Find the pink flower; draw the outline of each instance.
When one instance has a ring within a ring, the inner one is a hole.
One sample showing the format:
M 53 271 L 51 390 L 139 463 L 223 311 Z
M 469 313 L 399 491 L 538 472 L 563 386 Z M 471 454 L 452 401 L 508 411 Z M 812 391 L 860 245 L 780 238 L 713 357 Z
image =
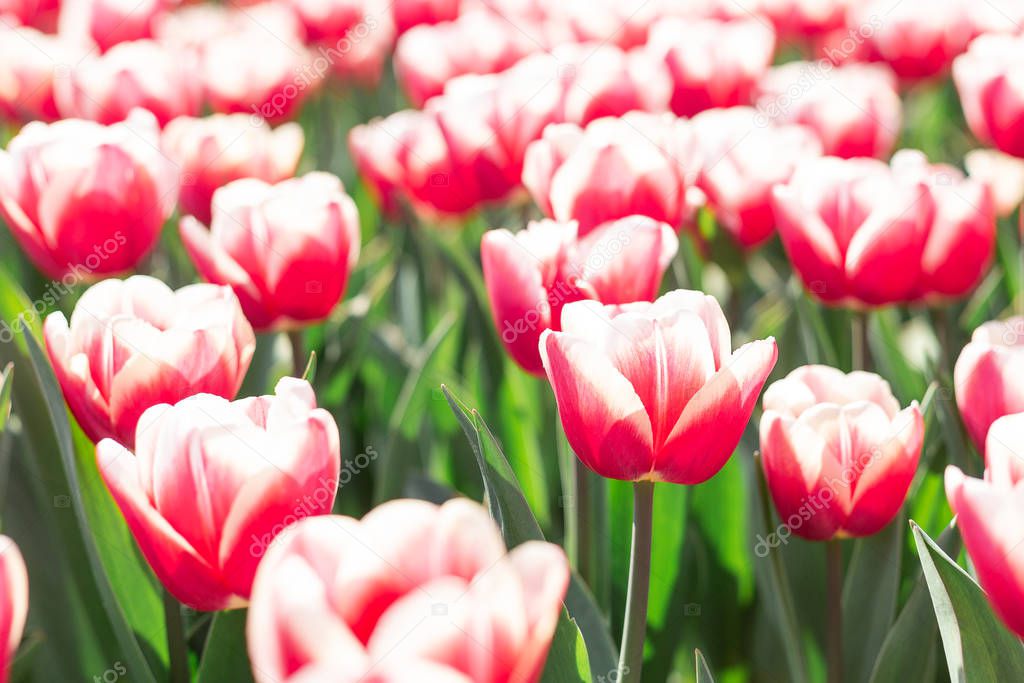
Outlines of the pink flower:
M 53 124 L 29 123 L 10 142 L 6 152 L 0 151 L 0 210 L 13 234 L 34 264 L 50 278 L 61 278 L 70 274 L 77 279 L 91 279 L 132 269 L 155 245 L 162 225 L 174 208 L 179 183 L 174 166 L 159 152 L 159 132 L 155 118 L 148 112 L 136 109 L 125 122 L 107 126 L 71 118 Z
M 356 126 L 349 131 L 348 144 L 353 163 L 384 213 L 394 217 L 398 213 L 400 197 L 404 194 L 403 181 L 405 170 L 405 159 L 411 137 L 415 135 L 422 119 L 422 113 L 415 110 L 403 110 L 382 119 L 375 119 L 366 124 Z
M 715 107 L 726 107 L 750 103 L 755 85 L 771 64 L 775 48 L 775 34 L 762 19 L 753 17 L 732 21 L 670 17 L 654 24 L 647 48 L 667 65 L 674 85 L 671 101 L 671 110 L 681 116 L 691 116 L 701 111 Z
M 396 0 L 392 4 L 393 19 L 396 26 L 397 33 L 400 35 L 418 25 L 431 25 L 454 20 L 458 17 L 462 0 Z
M 337 491 L 340 467 L 339 435 L 335 421 L 326 410 L 318 409 L 312 387 L 304 380 L 286 377 L 278 382 L 274 396 L 253 397 L 231 402 L 219 396 L 199 394 L 172 405 L 154 405 L 142 415 L 137 428 L 135 453 L 110 438 L 99 442 L 96 452 L 99 470 L 143 553 L 160 580 L 179 601 L 195 609 L 213 611 L 241 605 L 250 593 L 257 566 L 280 532 L 297 519 L 330 513 Z
M 688 484 L 702 483 L 720 470 L 737 446 L 764 383 L 775 364 L 778 355 L 774 339 L 754 341 L 732 352 L 728 324 L 716 300 L 697 291 L 675 290 L 650 303 L 604 306 L 589 300 L 569 304 L 562 309 L 561 332 L 546 330 L 541 337 L 541 357 L 556 398 L 567 439 L 581 462 L 601 476 L 628 481 L 648 480 Z
M 0 645 L 0 683 L 8 683 L 10 671 L 20 643 L 26 621 L 29 604 L 29 593 L 28 576 L 24 561 L 19 549 L 13 540 L 6 536 L 0 535 Z
M 181 117 L 173 120 L 164 130 L 161 141 L 162 149 L 181 169 L 182 183 L 179 200 L 182 213 L 194 216 L 201 222 L 208 223 L 211 218 L 211 204 L 214 191 L 234 180 L 251 177 L 274 184 L 294 175 L 304 147 L 304 134 L 297 123 L 287 123 L 273 131 L 264 121 L 255 121 L 245 114 L 222 115 L 216 114 L 205 118 Z
M 77 47 L 62 37 L 43 33 L 31 27 L 11 27 L 0 22 L 0 118 L 15 122 L 26 122 L 38 119 L 46 121 L 57 120 L 59 116 L 54 98 L 54 82 L 61 77 L 66 77 L 64 70 L 81 58 Z
M 77 302 L 69 323 L 62 312 L 51 313 L 45 320 L 44 330 L 47 352 L 71 412 L 93 442 L 109 436 L 129 446 L 133 445 L 138 419 L 147 408 L 160 403 L 174 403 L 195 393 L 210 393 L 232 399 L 239 389 L 255 349 L 255 337 L 231 289 L 207 284 L 190 285 L 173 292 L 162 281 L 146 276 L 136 276 L 123 280 L 110 279 L 90 287 Z
M 613 45 L 603 44 L 562 45 L 551 52 L 558 66 L 551 66 L 563 81 L 564 92 L 562 121 L 585 125 L 602 117 L 619 117 L 633 110 L 658 113 L 667 111 L 673 90 L 672 79 L 667 69 L 654 55 L 642 50 L 625 51 Z
M 77 40 L 87 40 L 93 43 L 103 52 L 122 42 L 152 38 L 155 25 L 171 6 L 171 0 L 142 0 L 137 3 L 127 3 L 114 0 L 61 0 L 58 22 L 58 33 Z
M 849 7 L 853 4 L 853 0 L 759 0 L 751 8 L 758 13 L 765 16 L 772 22 L 780 36 L 792 40 L 805 40 L 842 27 Z
M 272 546 L 256 575 L 247 625 L 248 648 L 257 683 L 297 683 L 310 680 L 385 683 L 536 683 L 541 675 L 569 581 L 569 566 L 561 547 L 532 540 L 507 553 L 498 529 L 480 505 L 458 497 L 440 506 L 423 501 L 401 500 L 383 504 L 358 521 L 342 516 L 311 518 L 299 522 Z
M 788 183 L 773 190 L 773 204 L 780 234 L 791 262 L 810 292 L 822 301 L 833 304 L 871 306 L 933 300 L 966 295 L 984 273 L 992 256 L 995 236 L 995 219 L 990 195 L 986 186 L 968 179 L 951 167 L 931 166 L 920 152 L 905 150 L 894 156 L 891 168 L 876 160 L 827 157 L 803 162 Z
M 957 404 L 967 430 L 979 452 L 983 450 L 990 427 L 999 417 L 1024 411 L 1024 388 L 1018 380 L 1024 370 L 1024 317 L 1013 317 L 1003 321 L 990 321 L 977 328 L 959 356 L 954 369 L 954 382 Z
M 825 154 L 847 158 L 866 156 L 884 158 L 891 153 L 901 126 L 901 103 L 894 75 L 883 65 L 862 64 L 856 63 L 837 66 L 826 60 L 815 62 L 792 62 L 770 69 L 758 85 L 757 108 L 762 115 L 778 123 L 801 123 L 814 130 L 822 142 Z
M 68 78 L 60 79 L 55 92 L 59 109 L 63 116 L 81 118 L 109 124 L 124 120 L 136 106 L 153 112 L 161 126 L 177 116 L 194 116 L 200 112 L 202 91 L 195 77 L 195 67 L 186 55 L 171 50 L 150 39 L 118 43 L 103 55 L 90 55 L 76 65 Z
M 988 186 L 992 196 L 997 216 L 1002 218 L 1009 217 L 1020 205 L 1024 199 L 1024 160 L 990 149 L 975 149 L 966 153 L 964 161 L 969 177 Z
M 1024 468 L 1019 444 L 1024 430 L 1024 414 L 1014 414 L 1002 417 L 993 423 L 987 437 L 986 458 L 987 466 L 984 479 L 969 478 L 957 467 L 947 466 L 945 480 L 946 494 L 978 580 L 995 612 L 1014 633 L 1024 638 L 1024 569 L 1024 547 L 1021 543 L 1024 533 L 1020 526 L 1024 514 Z
M 978 139 L 1016 157 L 1024 157 L 1024 86 L 1019 75 L 1021 67 L 1024 63 L 1024 36 L 992 34 L 982 36 L 972 41 L 966 53 L 956 59 L 953 66 L 953 75 L 969 127 Z
M 603 224 L 578 240 L 576 222 L 560 223 L 549 220 L 529 223 L 527 229 L 515 234 L 503 229 L 486 232 L 481 243 L 482 266 L 496 328 L 510 355 L 525 370 L 538 375 L 544 374 L 538 343 L 542 332 L 547 329 L 560 330 L 561 311 L 566 304 L 583 299 L 594 299 L 606 304 L 623 304 L 635 301 L 651 301 L 657 297 L 663 274 L 678 250 L 678 239 L 670 226 L 642 216 L 633 216 Z
M 183 218 L 180 225 L 183 242 L 202 276 L 211 282 L 230 286 L 238 297 L 246 316 L 257 330 L 289 328 L 319 321 L 327 317 L 340 299 L 359 254 L 360 228 L 356 205 L 344 191 L 341 181 L 328 173 L 316 172 L 272 185 L 254 178 L 235 181 L 214 192 L 213 219 L 210 231 L 192 217 Z
M 789 124 L 772 125 L 769 121 L 760 119 L 756 111 L 748 107 L 707 110 L 692 119 L 692 130 L 702 151 L 703 162 L 697 184 L 706 195 L 718 221 L 743 248 L 753 248 L 768 239 L 775 232 L 775 222 L 771 202 L 772 188 L 788 181 L 801 161 L 822 155 L 821 145 L 813 131 L 801 125 Z
M 763 415 L 760 424 L 760 444 L 766 480 L 779 516 L 792 533 L 811 540 L 827 540 L 835 537 L 864 536 L 877 533 L 893 519 L 902 505 L 917 468 L 923 442 L 924 421 L 916 401 L 902 411 L 887 382 L 871 372 L 846 373 L 828 366 L 812 365 L 798 368 L 765 391 Z

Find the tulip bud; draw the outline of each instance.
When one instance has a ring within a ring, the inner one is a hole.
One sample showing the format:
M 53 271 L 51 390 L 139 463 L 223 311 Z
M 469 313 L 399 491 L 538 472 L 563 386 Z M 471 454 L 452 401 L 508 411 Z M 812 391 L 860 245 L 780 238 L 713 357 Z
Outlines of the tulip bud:
M 968 125 L 976 137 L 984 143 L 993 145 L 1001 151 L 1016 157 L 1024 157 L 1024 92 L 1015 66 L 1024 60 L 1024 36 L 992 34 L 981 36 L 972 41 L 967 52 L 956 59 L 953 66 L 953 78 L 957 88 Z
M 107 51 L 119 43 L 144 39 L 152 37 L 155 25 L 171 6 L 172 0 L 142 0 L 137 3 L 126 3 L 115 0 L 61 0 L 58 21 L 58 33 L 80 41 L 86 40 L 96 44 L 100 51 Z
M 0 535 L 0 683 L 8 683 L 10 673 L 22 636 L 26 621 L 29 604 L 29 593 L 28 576 L 24 560 L 18 547 L 13 540 L 6 536 Z
M 0 23 L 0 118 L 15 122 L 26 122 L 34 120 L 52 121 L 59 118 L 54 96 L 55 81 L 67 77 L 65 71 L 81 58 L 78 47 L 63 37 L 46 34 L 27 26 L 10 27 Z M 0 8 L 0 18 L 4 14 Z
M 983 324 L 974 331 L 971 341 L 964 347 L 954 367 L 954 382 L 957 404 L 968 433 L 979 452 L 983 451 L 990 426 L 1000 417 L 1024 411 L 1024 391 L 1018 380 L 1024 370 L 1024 317 L 1013 317 L 1003 321 L 991 321 Z

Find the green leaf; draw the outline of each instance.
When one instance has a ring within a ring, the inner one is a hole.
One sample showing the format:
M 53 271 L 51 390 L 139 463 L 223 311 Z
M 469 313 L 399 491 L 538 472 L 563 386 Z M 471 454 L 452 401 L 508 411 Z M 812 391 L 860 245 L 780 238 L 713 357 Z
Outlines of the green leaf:
M 707 662 L 702 652 L 698 649 L 695 650 L 696 668 L 696 683 L 714 683 L 714 679 Z
M 312 384 L 315 378 L 317 365 L 317 356 L 315 351 L 311 351 L 304 371 L 301 378 Z
M 11 376 L 13 369 L 13 363 L 9 361 L 0 374 L 0 433 L 5 432 L 11 411 L 11 403 L 13 383 L 11 380 Z
M 1024 648 L 1019 640 L 1002 625 L 992 610 L 983 591 L 970 576 L 912 521 L 911 525 L 941 636 L 951 681 L 1024 681 Z
M 556 630 L 541 681 L 543 683 L 591 683 L 592 679 L 586 646 L 577 624 L 563 608 Z
M 237 609 L 217 613 L 213 619 L 199 666 L 196 683 L 253 683 L 253 678 L 250 661 L 247 653 L 245 629 L 247 614 L 247 609 Z

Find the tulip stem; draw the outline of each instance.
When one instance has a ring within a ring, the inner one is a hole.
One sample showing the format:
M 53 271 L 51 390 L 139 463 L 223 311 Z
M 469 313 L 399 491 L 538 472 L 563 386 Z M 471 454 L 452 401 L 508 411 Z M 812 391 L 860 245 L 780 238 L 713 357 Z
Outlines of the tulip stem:
M 851 316 L 851 369 L 855 371 L 868 369 L 869 363 L 868 332 L 868 327 L 867 312 L 861 311 L 852 311 Z
M 287 336 L 291 347 L 293 371 L 292 376 L 301 378 L 305 371 L 308 359 L 305 352 L 303 332 L 301 329 L 294 329 L 287 332 Z
M 649 481 L 636 481 L 634 485 L 634 509 L 630 564 L 630 574 L 627 591 L 626 608 L 618 669 L 618 681 L 625 683 L 639 683 L 641 678 L 646 630 L 650 577 L 654 483 Z
M 842 683 L 843 652 L 842 633 L 843 554 L 840 540 L 834 539 L 826 543 L 827 583 L 828 596 L 827 601 L 827 622 L 828 626 L 827 639 L 828 683 Z
M 581 576 L 593 592 L 597 590 L 594 572 L 592 535 L 594 530 L 590 518 L 590 512 L 592 507 L 589 472 L 583 464 L 574 458 L 575 482 L 575 490 L 574 511 L 577 536 L 578 570 Z
M 164 607 L 169 659 L 169 683 L 189 683 L 191 678 L 188 657 L 188 648 L 184 630 L 180 603 L 170 592 L 164 589 Z

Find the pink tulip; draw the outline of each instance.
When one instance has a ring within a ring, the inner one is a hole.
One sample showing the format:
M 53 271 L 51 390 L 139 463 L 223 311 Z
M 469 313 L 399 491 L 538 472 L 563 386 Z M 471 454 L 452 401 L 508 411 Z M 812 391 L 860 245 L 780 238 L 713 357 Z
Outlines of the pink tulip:
M 305 41 L 305 32 L 294 11 L 282 2 L 272 0 L 253 4 L 248 2 L 185 4 L 174 11 L 159 16 L 154 24 L 154 36 L 158 41 L 175 49 L 185 51 L 200 57 L 223 37 L 232 35 L 251 38 L 255 43 L 260 36 L 267 37 L 267 30 L 260 27 L 272 27 L 275 38 L 282 41 L 288 46 L 294 46 Z
M 384 213 L 393 217 L 397 215 L 403 191 L 404 163 L 411 137 L 415 135 L 422 119 L 422 113 L 415 110 L 403 110 L 382 119 L 375 119 L 366 124 L 356 126 L 349 132 L 348 143 L 351 157 L 356 168 Z
M 748 107 L 708 110 L 692 118 L 692 128 L 702 152 L 703 164 L 697 183 L 706 195 L 718 221 L 743 248 L 754 248 L 774 234 L 775 222 L 771 202 L 772 188 L 788 181 L 801 160 L 821 156 L 821 143 L 810 129 L 800 125 L 788 124 L 773 125 L 759 118 L 756 111 Z
M 771 64 L 775 48 L 775 34 L 762 19 L 750 17 L 734 21 L 698 20 L 671 17 L 658 22 L 652 28 L 648 49 L 667 64 L 674 86 L 671 101 L 671 110 L 681 116 L 691 116 L 701 111 L 715 107 L 726 107 L 750 103 L 755 85 Z
M 1018 75 L 1019 66 L 1024 63 L 1024 36 L 996 34 L 982 36 L 972 41 L 966 53 L 956 59 L 953 66 L 953 74 L 968 125 L 978 139 L 1016 157 L 1024 157 L 1024 88 Z
M 964 163 L 970 177 L 987 186 L 991 193 L 996 213 L 1001 218 L 1009 217 L 1024 201 L 1024 160 L 990 149 L 976 149 L 966 153 Z
M 860 306 L 872 306 L 959 297 L 967 294 L 985 272 L 993 251 L 995 235 L 994 211 L 987 186 L 968 180 L 952 167 L 930 166 L 920 152 L 905 150 L 894 156 L 892 169 L 876 159 L 839 159 L 832 156 L 803 162 L 788 183 L 773 190 L 773 204 L 780 234 L 790 260 L 810 293 L 826 303 Z
M 966 3 L 966 10 L 972 31 L 972 36 L 978 36 L 988 33 L 996 33 L 1019 34 L 1024 20 L 1024 6 L 1017 0 L 988 0 L 980 3 Z
M 325 63 L 330 63 L 334 76 L 344 82 L 353 82 L 370 89 L 378 86 L 385 63 L 393 52 L 396 36 L 391 0 L 362 0 L 363 13 L 361 19 L 345 34 L 333 40 L 325 40 L 314 45 L 314 57 L 311 67 L 314 71 L 323 67 Z
M 763 415 L 760 424 L 760 445 L 766 481 L 780 518 L 792 533 L 811 540 L 828 540 L 836 537 L 865 536 L 877 533 L 893 519 L 902 505 L 917 468 L 923 442 L 924 421 L 916 400 L 902 411 L 887 382 L 874 374 L 860 371 L 847 374 L 828 366 L 801 366 L 765 390 Z
M 139 40 L 117 44 L 104 54 L 87 56 L 74 67 L 69 78 L 59 80 L 55 93 L 59 110 L 66 117 L 82 118 L 109 125 L 125 119 L 135 107 L 146 109 L 153 113 L 162 127 L 177 116 L 196 116 L 201 108 L 201 88 L 195 77 L 195 67 L 188 58 L 151 40 Z
M 80 58 L 79 50 L 64 38 L 43 33 L 31 27 L 11 27 L 0 22 L 0 120 L 5 119 L 14 122 L 25 122 L 37 119 L 52 121 L 59 118 L 54 96 L 54 82 L 60 78 L 66 77 L 65 70 Z
M 18 547 L 12 539 L 0 534 L 0 645 L 0 683 L 8 683 L 11 667 L 21 640 L 26 621 L 29 603 L 29 591 L 28 576 L 24 560 Z
M 578 240 L 576 222 L 560 223 L 549 220 L 529 223 L 527 229 L 515 234 L 503 229 L 485 232 L 481 247 L 482 266 L 496 328 L 510 355 L 524 370 L 539 375 L 544 375 L 538 344 L 542 332 L 547 329 L 560 330 L 561 311 L 566 304 L 583 299 L 594 299 L 606 304 L 623 304 L 635 301 L 652 301 L 657 297 L 662 277 L 678 248 L 678 239 L 670 226 L 642 216 L 633 216 L 603 224 Z
M 1020 521 L 1024 513 L 1024 470 L 1020 448 L 1021 438 L 1024 433 L 1024 414 L 1014 414 L 997 419 L 989 429 L 986 451 L 987 466 L 984 479 L 968 477 L 957 467 L 947 466 L 945 480 L 946 494 L 977 578 L 995 612 L 1010 629 L 1019 636 L 1024 636 L 1024 547 L 1021 543 Z
M 109 126 L 73 119 L 64 120 L 53 124 L 29 123 L 11 140 L 6 151 L 0 151 L 0 210 L 10 229 L 33 263 L 50 278 L 58 279 L 71 274 L 76 279 L 90 279 L 130 270 L 154 247 L 163 224 L 173 211 L 179 183 L 174 166 L 159 152 L 159 132 L 155 117 L 147 111 L 135 110 L 125 122 Z
M 179 200 L 182 213 L 194 216 L 202 223 L 211 221 L 211 202 L 215 190 L 235 180 L 250 178 L 276 183 L 294 175 L 304 147 L 304 134 L 297 123 L 287 123 L 273 131 L 264 121 L 256 121 L 243 114 L 215 115 L 204 118 L 182 117 L 173 120 L 164 130 L 161 142 L 162 149 L 181 169 L 182 183 Z
M 561 222 L 576 220 L 582 236 L 602 223 L 629 215 L 643 215 L 679 227 L 687 213 L 686 193 L 700 169 L 695 139 L 685 122 L 676 120 L 670 115 L 658 116 L 641 112 L 633 112 L 620 118 L 605 118 L 596 120 L 583 129 L 573 124 L 552 125 L 544 129 L 542 138 L 528 146 L 523 171 L 523 182 L 538 205 L 547 215 Z
M 157 279 L 146 276 L 134 276 L 125 280 L 108 279 L 89 288 L 77 302 L 69 323 L 61 311 L 48 315 L 43 328 L 48 354 L 68 405 L 83 429 L 94 442 L 109 436 L 131 447 L 134 442 L 137 422 L 145 409 L 160 403 L 173 403 L 198 392 L 232 398 L 239 389 L 254 352 L 255 337 L 231 289 L 207 284 L 190 285 L 174 292 Z
M 71 38 L 88 40 L 96 44 L 100 51 L 107 51 L 119 43 L 152 37 L 155 25 L 172 4 L 172 0 L 142 0 L 137 3 L 127 3 L 116 0 L 62 0 L 58 20 L 58 32 Z
M 204 278 L 217 284 L 228 285 L 234 290 L 248 319 L 257 330 L 292 328 L 325 319 L 342 296 L 359 254 L 360 228 L 356 205 L 344 191 L 341 181 L 328 173 L 316 172 L 271 185 L 255 178 L 234 181 L 214 192 L 213 219 L 210 231 L 194 218 L 186 217 L 181 220 L 181 235 L 187 250 Z
M 789 40 L 805 40 L 842 27 L 849 7 L 853 4 L 853 0 L 760 0 L 751 7 L 758 13 L 768 18 L 775 27 L 779 35 Z
M 540 338 L 541 356 L 557 400 L 560 416 L 568 441 L 581 461 L 600 476 L 629 481 L 647 480 L 697 485 L 720 471 L 739 442 L 762 387 L 778 356 L 774 339 L 754 341 L 732 352 L 728 324 L 716 300 L 697 291 L 675 290 L 650 303 L 605 306 L 593 301 L 570 303 L 562 309 L 561 332 L 546 330 Z
M 959 356 L 954 369 L 954 381 L 957 404 L 967 430 L 979 452 L 983 451 L 990 427 L 999 417 L 1024 411 L 1024 390 L 1017 379 L 1024 370 L 1024 317 L 1014 317 L 1003 321 L 990 321 L 977 328 Z
M 540 678 L 569 583 L 569 566 L 561 547 L 532 540 L 507 553 L 497 526 L 477 503 L 457 498 L 439 506 L 424 501 L 400 500 L 383 504 L 359 520 L 340 516 L 303 519 L 270 548 L 256 575 L 247 625 L 248 649 L 257 683 L 299 683 L 303 681 L 363 681 L 367 683 L 536 683 Z
M 397 33 L 400 35 L 416 26 L 423 25 L 431 25 L 454 20 L 459 16 L 462 0 L 396 0 L 392 4 L 393 19 L 396 26 Z
M 274 396 L 253 397 L 231 402 L 219 396 L 199 393 L 173 405 L 161 404 L 150 407 L 140 418 L 135 440 L 135 454 L 111 438 L 97 444 L 97 462 L 101 474 L 146 559 L 166 588 L 181 602 L 197 610 L 213 611 L 238 606 L 249 597 L 258 563 L 286 526 L 302 518 L 331 513 L 338 485 L 340 469 L 339 431 L 331 414 L 317 407 L 312 387 L 304 380 L 286 377 L 278 381 Z
M 673 90 L 672 79 L 666 67 L 654 56 L 642 50 L 625 51 L 612 45 L 602 44 L 565 45 L 551 53 L 559 63 L 556 73 L 562 76 L 565 88 L 562 121 L 585 125 L 599 118 L 620 116 L 635 110 L 658 113 L 667 111 Z
M 767 118 L 777 123 L 800 123 L 813 129 L 821 140 L 826 154 L 846 158 L 865 156 L 883 158 L 891 153 L 901 126 L 901 103 L 895 78 L 890 70 L 883 65 L 865 64 L 852 64 L 837 66 L 826 60 L 815 62 L 792 62 L 770 69 L 758 85 L 757 109 Z

